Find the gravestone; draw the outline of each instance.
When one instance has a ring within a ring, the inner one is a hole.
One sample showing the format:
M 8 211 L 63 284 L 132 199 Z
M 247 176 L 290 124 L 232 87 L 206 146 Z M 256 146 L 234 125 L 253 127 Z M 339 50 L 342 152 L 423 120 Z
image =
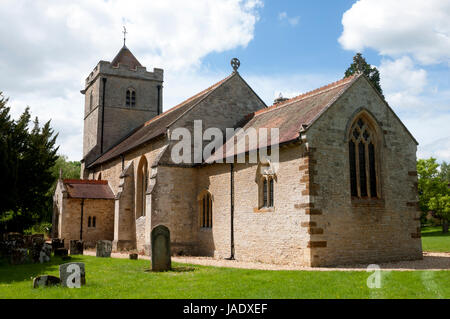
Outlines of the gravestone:
M 55 238 L 53 239 L 52 240 L 52 251 L 55 252 L 56 250 L 56 249 L 60 248 L 64 248 L 64 239 Z
M 138 254 L 136 253 L 131 253 L 130 255 L 129 253 L 129 258 L 132 260 L 137 260 L 138 258 Z
M 83 241 L 77 240 L 70 240 L 70 255 L 81 255 L 83 254 L 84 246 Z
M 52 247 L 50 244 L 46 243 L 45 242 L 41 250 L 40 255 L 39 261 L 41 264 L 47 262 L 49 262 L 51 258 Z
M 10 253 L 10 263 L 13 265 L 19 265 L 24 264 L 28 262 L 28 250 L 23 248 L 15 248 L 17 249 L 12 249 Z
M 44 239 L 40 237 L 34 237 L 32 241 L 32 246 L 30 250 L 30 252 L 31 258 L 34 263 L 38 263 L 40 260 L 40 254 L 45 242 L 44 243 Z
M 31 240 L 32 244 L 35 240 L 37 240 L 45 242 L 44 235 L 45 234 L 34 234 L 32 235 L 31 236 Z
M 68 256 L 68 249 L 64 248 L 57 248 L 55 251 L 55 256 L 65 257 Z
M 77 262 L 78 263 L 66 263 L 59 266 L 59 270 L 61 282 L 62 287 L 75 288 L 80 288 L 81 286 L 86 284 L 85 275 L 85 264 Z
M 100 240 L 97 242 L 96 251 L 96 256 L 99 257 L 109 257 L 111 256 L 112 246 L 112 242 L 108 240 Z
M 57 277 L 49 275 L 40 275 L 42 276 L 37 276 L 37 277 L 33 279 L 33 288 L 45 287 L 59 285 L 60 283 L 60 279 Z
M 151 255 L 152 263 L 152 271 L 166 271 L 171 269 L 171 260 L 170 237 L 170 231 L 165 225 L 159 225 L 152 229 L 151 234 L 151 241 L 152 257 Z
M 25 235 L 23 236 L 24 242 L 24 248 L 26 248 L 31 249 L 32 247 L 32 235 Z

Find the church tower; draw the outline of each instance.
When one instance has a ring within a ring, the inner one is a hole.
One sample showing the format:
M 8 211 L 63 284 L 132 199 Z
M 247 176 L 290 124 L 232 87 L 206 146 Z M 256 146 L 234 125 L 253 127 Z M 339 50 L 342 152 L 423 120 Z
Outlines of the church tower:
M 84 126 L 82 170 L 82 178 L 86 178 L 87 173 L 84 169 L 102 154 L 115 145 L 135 129 L 150 119 L 162 113 L 162 94 L 163 70 L 156 68 L 150 73 L 136 58 L 124 44 L 112 62 L 100 61 L 85 81 L 85 89 L 80 92 L 85 95 Z

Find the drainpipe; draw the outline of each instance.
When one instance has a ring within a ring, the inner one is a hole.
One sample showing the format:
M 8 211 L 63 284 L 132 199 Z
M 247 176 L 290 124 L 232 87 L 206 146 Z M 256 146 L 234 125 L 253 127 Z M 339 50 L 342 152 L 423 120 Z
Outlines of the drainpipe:
M 81 212 L 80 229 L 80 241 L 82 240 L 83 228 L 83 221 L 84 205 L 84 199 L 82 199 L 81 202 Z
M 105 98 L 106 84 L 107 78 L 103 77 L 105 78 L 102 78 L 103 83 L 102 98 L 102 109 L 101 128 L 101 138 L 100 153 L 103 154 L 103 150 L 104 124 L 105 103 Z
M 230 209 L 231 207 L 230 214 L 230 235 L 231 243 L 230 247 L 231 247 L 230 257 L 226 259 L 230 260 L 234 260 L 235 258 L 234 236 L 234 165 L 232 162 L 230 165 Z

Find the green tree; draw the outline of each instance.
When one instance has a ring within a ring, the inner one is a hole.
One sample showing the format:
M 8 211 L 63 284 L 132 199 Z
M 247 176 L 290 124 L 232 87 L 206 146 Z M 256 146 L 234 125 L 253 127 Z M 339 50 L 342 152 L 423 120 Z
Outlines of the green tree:
M 450 216 L 450 195 L 448 194 L 444 195 L 440 194 L 435 195 L 437 196 L 431 198 L 429 204 L 430 210 L 431 208 L 442 221 L 443 233 L 447 233 L 448 232 Z
M 445 212 L 447 208 L 443 207 L 446 202 L 445 196 L 450 195 L 450 191 L 447 184 L 448 184 L 442 177 L 439 171 L 439 165 L 433 157 L 428 159 L 421 159 L 417 162 L 419 202 L 419 207 L 425 214 L 429 211 L 434 211 L 439 218 L 443 221 L 443 231 L 445 231 L 446 223 L 448 226 L 448 216 Z
M 442 178 L 450 184 L 450 163 L 447 163 L 446 161 L 442 161 L 444 162 L 440 165 L 440 174 Z
M 33 128 L 29 129 L 31 116 L 28 107 L 18 120 L 12 120 L 9 113 L 10 108 L 6 105 L 8 101 L 0 93 L 0 164 L 5 175 L 0 180 L 2 192 L 0 192 L 0 227 L 9 231 L 20 231 L 42 220 L 47 213 L 49 197 L 48 191 L 54 181 L 51 171 L 57 158 L 56 152 L 58 148 L 55 146 L 57 135 L 50 126 L 50 122 L 45 123 L 41 128 L 37 117 L 34 123 Z
M 351 76 L 356 73 L 359 72 L 363 73 L 371 82 L 379 93 L 383 96 L 383 92 L 381 88 L 380 81 L 380 74 L 377 68 L 372 66 L 366 62 L 365 58 L 363 57 L 361 53 L 357 53 L 353 58 L 353 62 L 347 70 L 346 69 L 345 76 L 346 78 Z

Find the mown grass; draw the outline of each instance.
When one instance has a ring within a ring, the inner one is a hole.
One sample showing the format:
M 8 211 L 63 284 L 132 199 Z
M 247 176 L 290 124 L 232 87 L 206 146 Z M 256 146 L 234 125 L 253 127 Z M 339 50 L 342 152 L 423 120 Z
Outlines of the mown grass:
M 362 271 L 343 272 L 303 271 L 272 271 L 237 269 L 178 264 L 174 263 L 174 271 L 155 273 L 149 271 L 150 262 L 146 260 L 133 260 L 76 256 L 71 260 L 85 263 L 87 284 L 80 289 L 73 289 L 58 287 L 33 289 L 31 277 L 42 274 L 58 275 L 58 265 L 65 262 L 55 256 L 50 263 L 13 266 L 4 263 L 0 263 L 0 298 L 143 298 L 173 298 L 177 299 L 204 298 L 220 299 L 225 298 L 254 299 L 275 298 L 386 298 L 450 298 L 450 271 L 426 271 L 382 272 L 381 289 L 369 289 L 366 284 L 369 273 Z
M 424 227 L 422 230 L 422 247 L 424 251 L 445 252 L 450 252 L 450 232 L 444 234 L 442 231 L 442 227 Z

